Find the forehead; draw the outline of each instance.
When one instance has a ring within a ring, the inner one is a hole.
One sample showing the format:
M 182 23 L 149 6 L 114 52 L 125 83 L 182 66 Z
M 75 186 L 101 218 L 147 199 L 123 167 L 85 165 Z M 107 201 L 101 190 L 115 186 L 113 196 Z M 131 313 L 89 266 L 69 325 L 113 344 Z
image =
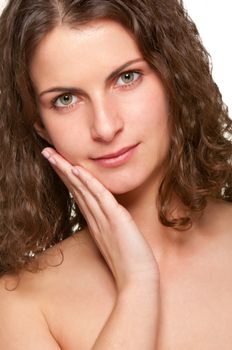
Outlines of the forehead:
M 30 68 L 32 79 L 36 84 L 41 82 L 42 77 L 44 81 L 49 80 L 58 83 L 65 79 L 72 80 L 77 74 L 81 80 L 83 71 L 86 74 L 95 72 L 98 70 L 103 74 L 108 75 L 110 71 L 115 69 L 126 62 L 142 56 L 139 50 L 135 40 L 132 34 L 119 24 L 115 22 L 107 20 L 102 20 L 83 26 L 75 28 L 71 28 L 67 26 L 58 26 L 46 35 L 41 41 L 36 50 L 32 59 Z

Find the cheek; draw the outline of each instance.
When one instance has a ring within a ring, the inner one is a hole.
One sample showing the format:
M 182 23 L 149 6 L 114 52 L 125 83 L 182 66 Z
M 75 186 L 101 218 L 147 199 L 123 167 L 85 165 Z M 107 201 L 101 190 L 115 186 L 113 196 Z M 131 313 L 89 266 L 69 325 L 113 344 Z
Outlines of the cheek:
M 161 165 L 167 157 L 169 151 L 170 143 L 169 116 L 169 107 L 165 93 L 163 89 L 155 87 L 151 88 L 143 95 L 143 99 L 144 103 L 139 105 L 141 107 L 138 110 L 140 114 L 140 119 L 139 128 L 141 137 L 145 142 L 146 148 L 150 158 L 151 164 L 154 162 Z
M 120 106 L 120 115 L 124 116 L 127 120 L 134 124 L 133 127 L 135 127 L 135 122 L 142 129 L 152 128 L 163 129 L 167 123 L 169 113 L 169 109 L 166 94 L 162 84 L 156 76 L 152 74 L 150 78 L 130 95 L 129 93 L 126 98 L 122 101 L 118 101 L 118 106 Z
M 169 110 L 167 100 L 163 90 L 152 87 L 144 91 L 137 96 L 130 105 L 130 110 L 128 109 L 128 115 L 130 115 L 130 122 L 132 130 L 137 126 L 141 136 L 146 136 L 150 135 L 156 137 L 156 139 L 162 139 L 163 135 L 167 136 L 168 128 L 168 122 Z
M 77 125 L 77 122 L 73 123 L 64 122 L 66 123 L 50 123 L 45 126 L 52 143 L 52 144 L 59 154 L 60 154 L 66 159 L 74 165 L 77 161 L 77 160 L 81 158 L 85 150 L 86 152 L 86 145 L 88 145 L 88 140 L 87 142 L 86 134 L 81 126 L 82 125 Z

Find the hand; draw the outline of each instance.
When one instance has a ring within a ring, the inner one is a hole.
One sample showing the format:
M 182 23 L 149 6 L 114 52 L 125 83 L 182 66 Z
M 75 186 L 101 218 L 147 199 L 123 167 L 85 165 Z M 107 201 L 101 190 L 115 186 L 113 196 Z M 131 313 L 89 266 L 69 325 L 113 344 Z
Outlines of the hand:
M 127 210 L 117 202 L 113 195 L 94 177 L 85 169 L 79 166 L 73 166 L 61 156 L 53 148 L 46 148 L 42 153 L 50 162 L 53 168 L 65 184 L 72 194 L 82 213 L 86 220 L 90 233 L 103 256 L 113 275 L 119 291 L 129 286 L 141 284 L 156 284 L 159 278 L 158 267 L 150 247 L 139 230 L 131 216 Z

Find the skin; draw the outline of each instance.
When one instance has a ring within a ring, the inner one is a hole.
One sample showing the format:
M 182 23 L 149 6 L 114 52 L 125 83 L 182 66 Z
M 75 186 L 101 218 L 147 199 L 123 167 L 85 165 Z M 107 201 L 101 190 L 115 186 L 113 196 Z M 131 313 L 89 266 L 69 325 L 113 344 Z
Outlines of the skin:
M 35 53 L 31 66 L 31 74 L 38 98 L 38 106 L 41 118 L 35 125 L 37 132 L 55 147 L 45 149 L 43 154 L 74 196 L 88 222 L 88 228 L 64 241 L 44 253 L 39 260 L 41 267 L 49 265 L 38 274 L 22 272 L 20 282 L 15 291 L 10 293 L 0 288 L 1 311 L 0 341 L 4 338 L 9 349 L 9 337 L 13 337 L 16 350 L 25 348 L 57 350 L 87 349 L 134 349 L 154 350 L 230 349 L 232 341 L 231 333 L 232 313 L 231 237 L 232 211 L 230 204 L 211 200 L 203 214 L 196 217 L 192 228 L 186 232 L 177 232 L 162 226 L 158 220 L 155 198 L 160 180 L 164 171 L 169 148 L 168 105 L 163 85 L 158 77 L 144 61 L 135 62 L 123 71 L 140 71 L 143 75 L 132 86 L 121 88 L 122 74 L 106 82 L 106 78 L 116 69 L 128 61 L 142 57 L 132 36 L 116 23 L 108 21 L 100 21 L 77 30 L 66 27 L 58 27 L 44 38 Z M 110 153 L 134 143 L 139 145 L 132 158 L 120 167 L 104 168 L 89 158 Z M 66 110 L 51 109 L 51 101 L 60 94 L 69 92 L 66 87 L 62 92 L 39 94 L 55 86 L 73 87 L 80 92 L 73 95 L 81 102 Z M 11 290 L 15 283 L 13 278 L 7 277 L 0 282 Z M 21 316 L 20 324 L 15 317 L 15 309 Z M 24 339 L 23 334 L 26 327 L 31 330 Z M 65 260 L 60 264 L 60 248 Z M 177 211 L 184 209 L 178 206 Z
M 119 24 L 101 25 L 98 21 L 97 25 L 90 25 L 81 31 L 71 30 L 67 27 L 58 27 L 44 39 L 43 44 L 39 46 L 31 65 L 31 75 L 38 96 L 43 92 L 55 86 L 70 86 L 83 91 L 82 95 L 78 96 L 80 102 L 72 108 L 58 111 L 51 108 L 51 100 L 57 97 L 63 93 L 67 93 L 67 89 L 57 93 L 44 94 L 39 101 L 39 107 L 43 128 L 38 121 L 35 126 L 39 134 L 50 142 L 57 151 L 61 155 L 73 165 L 79 165 L 90 171 L 107 189 L 114 193 L 121 204 L 126 207 L 135 219 L 138 226 L 150 239 L 154 239 L 153 231 L 159 229 L 152 246 L 157 247 L 166 243 L 165 228 L 160 224 L 156 215 L 157 209 L 154 201 L 164 169 L 164 164 L 169 150 L 168 109 L 167 99 L 161 81 L 145 61 L 134 63 L 123 70 L 141 70 L 143 76 L 135 81 L 134 85 L 122 87 L 122 79 L 119 75 L 110 81 L 106 83 L 106 79 L 112 72 L 131 60 L 143 59 L 134 39 Z M 96 157 L 114 152 L 126 146 L 139 143 L 137 151 L 132 159 L 126 165 L 112 169 L 106 169 L 92 161 L 89 157 Z M 61 58 L 60 51 L 61 45 L 63 54 Z M 115 40 L 112 46 L 112 36 Z M 146 123 L 143 122 L 146 115 Z M 139 205 L 136 204 L 139 197 Z
M 31 75 L 38 95 L 55 86 L 66 86 L 81 90 L 80 94 L 74 94 L 72 103 L 65 109 L 60 100 L 56 103 L 59 109 L 51 109 L 51 100 L 59 96 L 62 92 L 44 93 L 39 100 L 40 115 L 46 130 L 41 129 L 41 135 L 52 143 L 57 151 L 61 155 L 72 164 L 78 164 L 89 170 L 101 183 L 113 193 L 117 194 L 126 193 L 142 185 L 147 180 L 154 184 L 160 174 L 169 146 L 168 128 L 167 124 L 168 114 L 168 108 L 164 89 L 161 82 L 144 60 L 130 34 L 127 34 L 118 24 L 102 26 L 99 24 L 90 26 L 78 32 L 67 27 L 59 27 L 49 34 L 38 48 L 31 66 Z M 115 152 L 127 146 L 140 143 L 135 155 L 129 164 L 111 169 L 107 169 L 93 162 L 91 158 Z M 129 62 L 138 60 L 126 67 L 123 72 L 140 70 L 142 74 L 134 73 L 131 84 L 125 84 L 120 73 L 110 79 L 106 80 L 115 70 Z M 64 54 L 60 56 L 60 47 L 62 47 Z M 115 45 L 110 45 L 113 36 Z M 68 93 L 68 89 L 64 88 L 63 93 Z M 109 44 L 112 50 L 106 50 Z M 89 49 L 94 41 L 94 48 Z M 146 115 L 146 123 L 143 121 Z

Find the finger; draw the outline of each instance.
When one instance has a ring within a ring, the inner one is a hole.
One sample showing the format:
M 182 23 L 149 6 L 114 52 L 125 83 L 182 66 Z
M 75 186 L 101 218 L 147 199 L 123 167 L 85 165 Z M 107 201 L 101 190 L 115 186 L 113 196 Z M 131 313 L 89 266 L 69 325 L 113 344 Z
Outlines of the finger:
M 72 170 L 72 172 L 75 176 L 81 180 L 81 181 L 94 197 L 108 220 L 113 217 L 115 212 L 118 217 L 119 212 L 123 211 L 125 215 L 130 216 L 128 212 L 121 207 L 111 192 L 104 187 L 96 178 L 85 169 L 84 168 L 79 166 L 75 166 Z
M 77 191 L 74 191 L 73 196 L 74 199 L 77 204 L 80 211 L 84 217 L 88 226 L 89 230 L 93 237 L 94 236 L 96 235 L 94 233 L 99 231 L 99 226 L 97 221 L 94 215 L 92 215 L 92 213 L 89 207 L 88 202 L 86 202 L 82 195 L 82 193 Z
M 42 153 L 47 159 L 51 164 L 53 168 L 57 173 L 68 188 L 69 189 L 78 205 L 80 205 L 80 209 L 88 224 L 90 229 L 96 234 L 97 232 L 97 227 L 100 231 L 102 225 L 99 225 L 101 221 L 105 219 L 101 210 L 96 200 L 82 181 L 72 173 L 73 166 L 53 149 L 51 148 L 45 148 Z
M 51 148 L 45 148 L 42 153 L 48 160 L 57 170 L 61 172 L 60 176 L 61 176 L 63 180 L 67 182 L 66 177 L 69 181 L 70 185 L 72 185 L 72 190 L 78 189 L 82 194 L 86 201 L 88 200 L 90 205 L 92 203 L 92 213 L 99 214 L 100 211 L 96 212 L 98 206 L 102 209 L 103 213 L 106 214 L 107 218 L 112 215 L 112 211 L 118 207 L 118 203 L 114 197 L 96 178 L 91 175 L 88 171 L 81 167 L 74 167 L 66 160 L 53 149 Z M 87 196 L 87 191 L 94 197 L 98 204 L 97 207 L 96 204 L 91 198 Z
M 54 150 L 49 148 L 44 150 L 43 154 L 49 161 L 54 169 L 65 183 L 68 184 L 68 187 L 72 193 L 75 201 L 76 201 L 80 210 L 86 221 L 90 231 L 91 235 L 103 257 L 104 257 L 108 265 L 113 269 L 110 256 L 105 248 L 105 242 L 103 241 L 101 233 L 106 231 L 106 227 L 108 227 L 105 216 L 103 214 L 98 202 L 91 192 L 89 190 L 85 183 L 75 176 L 71 170 L 73 166 L 70 164 Z M 109 228 L 107 231 L 110 232 Z
M 61 179 L 69 190 L 71 193 L 70 183 L 71 182 L 67 181 L 67 177 L 65 173 L 59 167 L 55 158 L 56 154 L 57 155 L 59 154 L 52 148 L 48 148 L 48 147 L 44 149 L 43 148 L 42 154 L 49 162 L 51 166 L 53 169 Z M 68 161 L 66 165 L 68 168 Z
M 47 159 L 53 168 L 66 175 L 67 175 L 72 172 L 71 171 L 72 165 L 60 155 L 52 148 L 48 148 L 48 147 L 41 152 L 43 156 Z

